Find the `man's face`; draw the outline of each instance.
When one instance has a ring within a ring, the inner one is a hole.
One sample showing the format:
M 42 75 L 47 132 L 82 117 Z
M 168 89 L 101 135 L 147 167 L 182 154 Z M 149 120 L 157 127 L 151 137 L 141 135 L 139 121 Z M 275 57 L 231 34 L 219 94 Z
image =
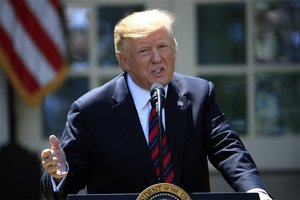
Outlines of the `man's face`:
M 150 90 L 152 84 L 158 82 L 165 86 L 172 80 L 175 66 L 176 54 L 175 47 L 167 31 L 163 28 L 152 33 L 146 37 L 142 38 L 137 38 L 135 39 L 131 38 L 126 41 L 125 53 L 120 55 L 120 58 L 123 69 L 128 72 L 128 73 L 136 84 L 145 89 Z

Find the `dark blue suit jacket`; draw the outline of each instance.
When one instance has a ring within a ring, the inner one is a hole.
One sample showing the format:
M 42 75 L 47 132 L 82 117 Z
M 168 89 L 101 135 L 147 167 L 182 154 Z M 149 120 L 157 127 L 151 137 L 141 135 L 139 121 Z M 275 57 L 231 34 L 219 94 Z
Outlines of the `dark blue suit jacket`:
M 65 196 L 70 193 L 76 193 L 85 187 L 88 193 L 139 193 L 152 184 L 158 183 L 153 167 L 148 148 L 134 103 L 126 82 L 126 72 L 104 85 L 89 92 L 73 103 L 69 112 L 65 129 L 62 138 L 62 143 L 70 169 L 61 191 L 53 195 L 49 176 L 46 172 L 42 178 L 42 190 L 47 198 Z M 181 187 L 187 192 L 210 192 L 209 180 L 208 159 L 220 171 L 226 180 L 236 191 L 243 192 L 256 187 L 265 189 L 255 165 L 250 155 L 244 147 L 238 136 L 230 127 L 215 100 L 213 84 L 203 79 L 182 75 L 175 73 L 172 81 L 169 85 L 165 108 L 166 130 L 172 154 L 175 173 L 176 184 Z

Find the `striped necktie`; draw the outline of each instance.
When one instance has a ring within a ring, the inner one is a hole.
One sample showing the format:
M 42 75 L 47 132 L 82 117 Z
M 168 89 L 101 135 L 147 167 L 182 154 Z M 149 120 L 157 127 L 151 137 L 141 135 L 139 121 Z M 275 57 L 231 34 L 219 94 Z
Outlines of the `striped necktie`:
M 159 156 L 158 131 L 159 133 L 158 118 L 157 113 L 155 108 L 152 108 L 150 113 L 149 120 L 149 147 L 151 155 L 151 156 L 155 170 L 157 176 L 160 177 Z M 175 183 L 173 166 L 171 156 L 171 152 L 168 144 L 166 132 L 163 132 L 163 164 L 164 168 L 163 173 L 164 180 L 161 182 L 171 183 Z

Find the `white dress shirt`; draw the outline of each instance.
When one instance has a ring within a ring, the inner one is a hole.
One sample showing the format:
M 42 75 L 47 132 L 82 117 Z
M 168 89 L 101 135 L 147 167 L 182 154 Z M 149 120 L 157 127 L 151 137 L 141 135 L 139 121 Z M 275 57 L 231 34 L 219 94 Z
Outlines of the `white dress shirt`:
M 149 144 L 148 129 L 149 129 L 148 122 L 149 118 L 149 114 L 151 110 L 152 107 L 150 101 L 151 96 L 150 95 L 150 91 L 144 89 L 135 84 L 129 75 L 127 77 L 127 81 L 129 89 L 132 95 L 133 99 L 139 118 L 147 143 Z M 162 113 L 162 123 L 165 129 L 165 113 L 163 108 Z M 168 85 L 165 88 L 165 94 L 167 94 Z

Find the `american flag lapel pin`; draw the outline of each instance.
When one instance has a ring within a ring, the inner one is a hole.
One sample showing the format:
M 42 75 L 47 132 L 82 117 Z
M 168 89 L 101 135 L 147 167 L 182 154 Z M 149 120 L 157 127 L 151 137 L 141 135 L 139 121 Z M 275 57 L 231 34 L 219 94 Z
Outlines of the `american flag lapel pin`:
M 183 102 L 181 101 L 177 101 L 178 106 L 182 107 L 183 106 Z

